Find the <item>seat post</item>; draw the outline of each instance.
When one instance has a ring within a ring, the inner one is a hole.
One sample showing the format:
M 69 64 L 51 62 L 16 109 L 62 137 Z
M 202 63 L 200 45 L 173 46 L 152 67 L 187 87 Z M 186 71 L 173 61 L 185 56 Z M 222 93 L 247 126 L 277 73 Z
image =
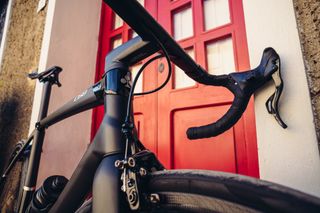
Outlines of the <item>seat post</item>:
M 25 182 L 23 188 L 23 192 L 21 202 L 19 208 L 19 213 L 24 213 L 27 207 L 30 202 L 35 191 L 40 162 L 43 143 L 45 135 L 45 126 L 40 126 L 40 121 L 47 116 L 52 87 L 55 84 L 60 81 L 58 79 L 58 74 L 63 69 L 56 69 L 51 71 L 53 73 L 41 79 L 40 78 L 41 74 L 34 77 L 40 80 L 43 84 L 43 88 L 40 106 L 38 118 L 35 127 L 34 137 L 30 154 L 28 168 Z M 50 71 L 49 69 L 43 73 Z

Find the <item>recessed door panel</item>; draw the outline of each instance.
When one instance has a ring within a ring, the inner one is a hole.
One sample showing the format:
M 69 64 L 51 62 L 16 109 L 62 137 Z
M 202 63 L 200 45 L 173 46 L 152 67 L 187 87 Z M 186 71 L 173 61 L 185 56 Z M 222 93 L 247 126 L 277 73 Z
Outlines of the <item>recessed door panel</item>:
M 172 118 L 173 124 L 173 167 L 187 169 L 200 169 L 217 170 L 229 172 L 236 172 L 236 163 L 233 128 L 223 134 L 225 135 L 213 138 L 205 139 L 200 139 L 192 141 L 188 140 L 186 136 L 186 129 L 193 126 L 199 126 L 207 123 L 208 124 L 217 119 L 224 114 L 229 107 L 229 105 L 223 105 L 221 106 L 200 107 L 193 109 L 184 109 L 175 111 Z

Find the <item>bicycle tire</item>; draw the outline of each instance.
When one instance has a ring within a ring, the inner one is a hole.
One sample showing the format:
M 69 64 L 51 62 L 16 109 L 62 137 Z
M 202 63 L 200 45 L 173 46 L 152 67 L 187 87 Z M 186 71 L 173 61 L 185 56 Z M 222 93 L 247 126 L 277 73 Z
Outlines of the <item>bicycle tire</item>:
M 293 189 L 277 184 L 241 175 L 213 171 L 193 170 L 164 170 L 166 171 L 155 172 L 151 174 L 145 182 L 142 190 L 144 195 L 157 195 L 159 199 L 156 199 L 144 205 L 143 212 L 241 212 L 320 212 L 320 199 Z M 86 207 L 88 211 L 88 205 Z

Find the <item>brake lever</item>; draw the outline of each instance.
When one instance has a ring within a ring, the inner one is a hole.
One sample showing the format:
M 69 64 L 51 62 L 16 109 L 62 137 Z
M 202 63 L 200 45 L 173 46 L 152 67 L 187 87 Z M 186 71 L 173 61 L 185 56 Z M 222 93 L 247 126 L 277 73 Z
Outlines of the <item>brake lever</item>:
M 279 112 L 279 100 L 283 90 L 283 81 L 281 75 L 280 59 L 278 59 L 276 63 L 276 66 L 279 68 L 271 76 L 274 82 L 275 86 L 275 91 L 267 100 L 265 104 L 267 109 L 268 113 L 273 115 L 276 120 L 283 129 L 287 128 L 287 126 L 281 118 Z

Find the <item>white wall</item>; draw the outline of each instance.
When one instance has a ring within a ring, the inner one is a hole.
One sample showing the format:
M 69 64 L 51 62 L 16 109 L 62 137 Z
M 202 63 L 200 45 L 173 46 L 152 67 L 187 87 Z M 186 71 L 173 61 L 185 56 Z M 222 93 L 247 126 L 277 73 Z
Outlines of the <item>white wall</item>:
M 39 61 L 38 70 L 40 72 L 46 70 L 47 66 L 48 57 L 50 40 L 51 36 L 52 24 L 54 16 L 56 0 L 50 0 L 47 7 L 48 7 L 46 16 L 44 32 Z M 33 130 L 34 128 L 38 118 L 39 111 L 41 98 L 42 90 L 42 84 L 37 81 L 36 84 L 34 97 L 32 111 L 30 124 L 29 131 L 29 135 Z
M 39 65 L 39 70 L 41 71 L 54 65 L 62 66 L 63 71 L 60 75 L 60 79 L 62 87 L 53 86 L 49 108 L 49 113 L 55 110 L 74 97 L 82 92 L 94 83 L 96 64 L 100 18 L 101 5 L 102 1 L 98 0 L 70 0 L 66 1 L 62 0 L 50 0 L 48 4 L 48 9 Z M 70 177 L 73 170 L 90 142 L 91 122 L 92 111 L 87 111 L 55 125 L 49 128 L 46 133 L 46 138 L 44 143 L 39 175 L 38 180 L 38 186 L 48 175 L 59 174 Z M 32 130 L 37 117 L 42 89 L 41 85 L 37 83 L 35 94 L 31 124 Z
M 288 128 L 284 130 L 278 125 L 272 116 L 267 113 L 265 106 L 265 102 L 272 93 L 274 89 L 269 85 L 255 95 L 255 106 L 257 133 L 260 174 L 261 179 L 269 180 L 320 196 L 320 166 L 319 149 L 318 149 L 306 77 L 294 13 L 293 4 L 291 0 L 243 0 L 248 44 L 251 66 L 253 69 L 259 63 L 263 49 L 269 46 L 274 47 L 281 57 L 282 67 L 282 74 L 285 86 L 282 97 L 280 101 L 280 113 L 283 119 L 287 123 Z

